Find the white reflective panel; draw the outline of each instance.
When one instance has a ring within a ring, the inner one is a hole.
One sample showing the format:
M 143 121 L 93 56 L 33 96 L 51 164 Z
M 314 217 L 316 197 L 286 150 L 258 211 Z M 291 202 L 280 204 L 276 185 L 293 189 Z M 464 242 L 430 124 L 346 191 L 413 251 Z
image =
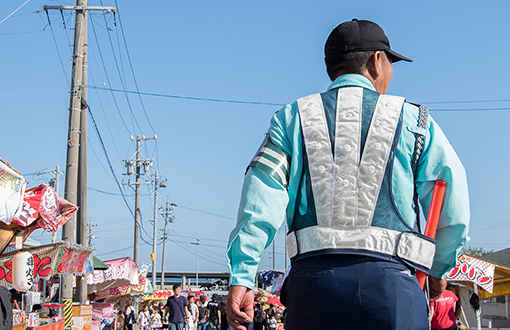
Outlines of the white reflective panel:
M 309 96 L 302 98 L 297 101 L 303 134 L 303 138 L 308 158 L 309 171 L 311 182 L 317 213 L 317 222 L 323 224 L 330 224 L 332 219 L 333 197 L 333 174 L 332 170 L 333 162 L 333 157 L 331 153 L 331 143 L 321 96 L 317 93 Z

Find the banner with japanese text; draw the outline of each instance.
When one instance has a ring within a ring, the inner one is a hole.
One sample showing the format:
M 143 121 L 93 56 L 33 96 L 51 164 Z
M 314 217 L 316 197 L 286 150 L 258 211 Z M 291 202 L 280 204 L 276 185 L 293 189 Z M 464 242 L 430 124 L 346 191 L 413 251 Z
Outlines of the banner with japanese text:
M 36 282 L 41 278 L 47 279 L 56 274 L 66 275 L 71 274 L 82 275 L 86 271 L 85 267 L 86 261 L 91 255 L 92 249 L 77 245 L 73 245 L 66 243 L 57 243 L 29 248 L 27 251 L 33 255 L 34 261 L 34 270 L 33 272 L 34 282 Z M 0 256 L 0 286 L 12 286 L 12 262 L 14 255 L 19 251 L 14 251 L 5 253 Z
M 33 188 L 26 190 L 23 200 L 23 205 L 20 214 L 15 218 L 12 221 L 24 227 L 27 227 L 37 220 L 37 226 L 49 232 L 56 232 L 62 225 L 66 223 L 71 216 L 79 209 L 59 195 L 49 186 L 45 184 L 43 184 Z

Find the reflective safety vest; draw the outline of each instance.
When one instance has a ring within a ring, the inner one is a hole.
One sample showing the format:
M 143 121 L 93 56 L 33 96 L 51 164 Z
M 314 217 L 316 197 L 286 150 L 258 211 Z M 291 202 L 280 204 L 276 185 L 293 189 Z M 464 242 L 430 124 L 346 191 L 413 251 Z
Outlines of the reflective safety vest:
M 397 257 L 418 269 L 428 271 L 432 266 L 435 249 L 434 241 L 416 232 L 402 217 L 395 205 L 392 194 L 391 177 L 394 156 L 401 131 L 401 112 L 405 98 L 381 94 L 359 87 L 343 87 L 326 93 L 307 96 L 297 101 L 304 144 L 304 155 L 303 174 L 298 192 L 295 215 L 287 239 L 287 249 L 291 259 L 308 254 L 336 253 L 359 254 L 386 258 Z M 306 210 L 302 209 L 302 200 L 306 206 Z

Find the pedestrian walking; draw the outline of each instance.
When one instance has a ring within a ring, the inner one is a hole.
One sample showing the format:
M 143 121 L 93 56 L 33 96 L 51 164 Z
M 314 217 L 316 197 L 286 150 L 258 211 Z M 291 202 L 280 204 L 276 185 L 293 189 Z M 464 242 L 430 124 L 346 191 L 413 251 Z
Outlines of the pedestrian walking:
M 145 329 L 143 330 L 150 329 L 150 320 L 151 318 L 148 305 L 144 305 L 141 312 L 139 313 L 138 318 L 138 326 L 140 330 Z
M 187 330 L 195 330 L 197 329 L 198 321 L 198 307 L 195 303 L 194 296 L 188 296 L 188 310 L 190 311 L 190 315 L 187 322 L 186 327 Z
M 125 324 L 126 330 L 133 330 L 133 326 L 137 321 L 136 312 L 132 304 L 131 300 L 127 300 L 126 302 L 125 319 Z
M 209 313 L 209 330 L 218 330 L 220 329 L 221 321 L 221 314 L 219 308 L 218 300 L 219 298 L 217 294 L 213 294 L 210 302 L 208 302 L 207 306 Z
M 189 314 L 188 307 L 188 303 L 186 298 L 181 295 L 182 287 L 177 284 L 173 286 L 173 293 L 175 294 L 167 299 L 166 310 L 168 312 L 169 328 L 171 330 L 183 330 L 187 319 Z
M 197 303 L 198 309 L 198 327 L 197 325 L 198 330 L 207 330 L 209 322 L 208 321 L 208 308 L 203 305 L 203 301 L 204 300 L 200 299 L 195 303 Z
M 153 330 L 162 329 L 163 327 L 161 315 L 159 309 L 155 308 L 153 313 L 150 317 L 150 328 Z

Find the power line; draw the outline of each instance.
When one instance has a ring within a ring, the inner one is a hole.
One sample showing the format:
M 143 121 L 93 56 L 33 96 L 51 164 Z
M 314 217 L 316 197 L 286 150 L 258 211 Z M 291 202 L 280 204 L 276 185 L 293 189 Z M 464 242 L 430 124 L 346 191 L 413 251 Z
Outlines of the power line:
M 110 135 L 115 151 L 117 155 L 118 159 L 123 159 L 120 156 L 113 134 L 111 127 L 110 127 L 108 119 L 107 119 L 105 110 L 103 106 L 103 104 L 99 95 L 99 91 L 95 90 L 99 104 L 107 126 L 109 135 Z M 94 82 L 94 77 L 89 67 L 89 77 L 90 75 L 92 81 Z M 117 130 L 120 136 L 120 132 L 118 126 L 118 125 L 116 125 Z M 101 79 L 101 75 L 99 71 L 99 73 Z M 115 124 L 117 124 L 117 121 L 115 121 Z
M 480 108 L 472 109 L 468 108 L 448 109 L 429 109 L 430 111 L 445 112 L 460 112 L 479 111 L 509 111 L 510 109 L 510 107 L 505 107 L 507 108 Z
M 100 160 L 91 142 L 89 137 L 87 137 L 88 145 L 91 149 L 99 164 L 108 176 L 110 179 L 114 180 L 114 179 L 111 175 L 106 169 L 103 165 L 103 164 Z
M 55 36 L 54 32 L 49 15 L 49 13 L 50 12 L 46 11 L 48 22 L 51 32 L 55 46 L 58 56 L 61 66 L 63 72 L 67 82 L 68 88 L 70 88 L 68 76 L 65 69 L 60 52 L 58 46 Z
M 138 93 L 139 99 L 144 113 L 147 121 L 153 133 L 156 134 L 154 129 L 150 121 L 140 94 L 139 89 L 135 75 L 127 44 L 123 27 L 120 14 L 120 11 L 118 11 L 118 5 L 117 0 L 115 0 L 115 5 L 117 9 L 117 13 L 119 18 L 119 24 L 121 31 L 126 51 L 127 56 L 136 90 Z
M 111 83 L 109 77 L 102 54 L 95 29 L 94 20 L 90 19 L 94 35 L 98 49 L 99 54 L 108 84 L 111 87 Z M 125 122 L 121 112 L 114 94 L 113 91 L 111 93 L 115 106 L 123 124 L 126 129 L 128 133 L 132 134 L 129 129 L 126 123 Z
M 122 196 L 122 194 L 113 193 L 97 189 L 93 188 L 89 186 L 88 185 L 87 189 L 90 190 L 104 194 L 116 196 Z M 128 197 L 132 197 L 135 195 L 125 195 Z
M 185 206 L 179 205 L 179 208 L 190 210 L 192 211 L 201 213 L 214 216 L 231 220 L 237 220 L 236 218 L 232 217 L 230 217 L 218 214 L 191 208 Z M 88 187 L 89 190 L 93 190 L 93 191 L 109 195 L 119 196 L 123 196 L 123 194 L 121 194 L 105 191 L 90 187 Z
M 187 207 L 180 205 L 179 204 L 179 208 L 190 210 L 196 212 L 197 212 L 214 216 L 231 220 L 233 220 L 237 221 L 237 219 L 235 218 L 222 215 L 205 211 L 195 209 Z
M 510 102 L 509 98 L 505 100 L 474 100 L 454 101 L 440 101 L 424 102 L 420 102 L 418 103 L 429 104 L 447 104 L 466 103 L 483 103 L 502 102 Z
M 0 20 L 0 24 L 1 24 L 5 21 L 20 9 L 30 1 L 31 0 L 28 0 L 25 2 L 10 14 L 1 21 Z
M 235 100 L 221 99 L 209 98 L 195 97 L 172 95 L 169 94 L 153 93 L 134 91 L 119 90 L 117 89 L 88 85 L 89 88 L 96 89 L 100 89 L 109 91 L 144 95 L 149 96 L 170 98 L 191 100 L 202 101 L 215 102 L 226 103 L 249 104 L 254 105 L 277 106 L 284 106 L 287 104 L 279 103 L 262 102 L 254 101 L 247 101 Z M 431 111 L 509 111 L 510 107 L 505 108 L 479 108 L 473 109 L 469 108 L 447 109 L 428 109 Z M 475 103 L 490 102 L 488 101 L 453 101 L 449 102 L 436 102 L 439 103 Z M 494 102 L 501 102 L 508 101 L 510 100 L 494 100 Z M 423 102 L 426 103 L 432 104 L 435 102 Z
M 226 103 L 249 104 L 257 105 L 278 106 L 283 106 L 286 104 L 278 103 L 273 103 L 261 102 L 249 101 L 229 100 L 223 99 L 205 98 L 197 97 L 181 96 L 165 94 L 154 93 L 140 92 L 135 91 L 121 90 L 110 88 L 93 86 L 88 84 L 87 87 L 94 89 L 100 89 L 107 90 L 113 92 L 118 92 L 136 94 L 151 96 L 160 97 L 180 99 L 193 100 L 202 101 L 217 102 Z
M 112 166 L 107 152 L 100 133 L 96 122 L 91 110 L 88 104 L 85 104 L 87 107 L 93 123 L 96 133 L 98 137 L 104 153 L 110 169 L 112 173 L 116 183 L 122 195 L 123 199 L 131 214 L 134 216 L 130 206 L 127 201 L 126 197 L 119 182 L 119 181 L 116 176 Z
M 226 266 L 226 261 L 225 263 L 214 261 L 209 258 L 207 258 L 199 254 L 198 257 L 209 262 L 220 265 L 225 266 Z M 184 250 L 192 254 L 195 254 L 195 252 L 190 250 L 180 243 L 176 242 L 177 241 L 170 240 L 170 242 L 172 242 L 176 244 L 176 245 L 180 247 Z
M 109 29 L 107 29 L 108 33 L 108 37 L 113 56 L 116 68 L 119 75 L 119 79 L 124 90 L 126 90 L 126 85 L 124 80 L 120 71 L 120 68 L 117 60 L 117 56 L 114 48 Z M 133 125 L 133 131 L 135 131 L 134 125 L 135 123 L 138 128 L 142 133 L 142 130 L 134 114 L 131 104 L 130 100 L 127 93 L 125 93 L 126 100 L 129 110 L 130 111 Z M 104 21 L 105 19 L 105 24 L 107 24 L 105 15 L 103 15 Z

